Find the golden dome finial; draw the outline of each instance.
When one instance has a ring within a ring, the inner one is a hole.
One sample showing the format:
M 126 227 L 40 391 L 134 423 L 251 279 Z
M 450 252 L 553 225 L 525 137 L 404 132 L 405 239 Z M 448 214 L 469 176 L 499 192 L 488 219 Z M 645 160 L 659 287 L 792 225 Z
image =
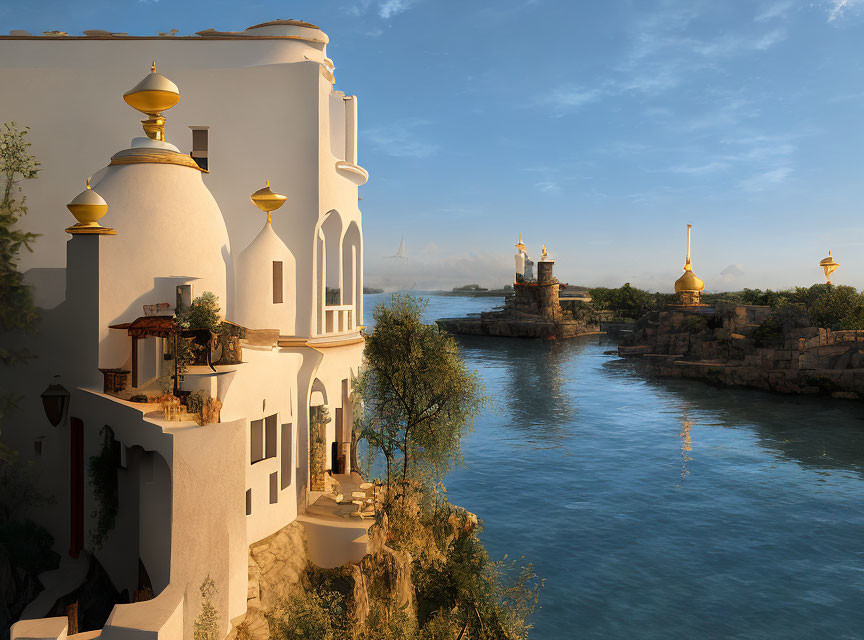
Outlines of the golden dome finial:
M 287 196 L 273 192 L 270 188 L 269 180 L 265 180 L 265 187 L 254 192 L 250 197 L 254 205 L 267 214 L 267 222 L 272 224 L 272 219 L 271 212 L 280 208 L 287 200 Z
M 833 259 L 830 249 L 829 251 L 829 255 L 825 258 L 820 261 L 819 266 L 823 268 L 826 278 L 828 285 L 831 285 L 830 274 L 837 270 L 839 264 Z
M 545 260 L 548 256 L 547 251 L 545 243 L 543 246 L 542 244 L 542 259 Z
M 691 263 L 691 232 L 692 224 L 687 224 L 687 251 L 684 269 L 684 273 L 675 283 L 675 292 L 679 294 L 683 305 L 700 305 L 701 293 L 705 286 L 705 283 L 693 273 Z
M 147 120 L 142 120 L 142 125 L 147 136 L 153 140 L 165 141 L 165 119 L 161 112 L 175 106 L 180 100 L 179 90 L 174 83 L 156 71 L 155 59 L 151 66 L 151 72 L 134 87 L 124 94 L 124 101 L 137 110 L 149 116 Z
M 110 235 L 116 234 L 115 230 L 101 226 L 98 221 L 105 215 L 108 209 L 108 203 L 90 186 L 90 177 L 85 182 L 86 188 L 67 205 L 68 210 L 72 213 L 78 222 L 65 230 L 72 235 L 87 234 Z

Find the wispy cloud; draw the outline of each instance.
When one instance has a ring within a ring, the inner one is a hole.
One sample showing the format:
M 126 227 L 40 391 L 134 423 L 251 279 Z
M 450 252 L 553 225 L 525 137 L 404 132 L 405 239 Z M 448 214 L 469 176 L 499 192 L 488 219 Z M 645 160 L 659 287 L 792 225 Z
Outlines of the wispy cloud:
M 778 1 L 769 3 L 755 16 L 754 20 L 757 22 L 767 22 L 784 17 L 794 6 L 793 0 L 780 0 Z
M 541 97 L 538 101 L 539 104 L 549 107 L 552 111 L 553 115 L 560 117 L 576 111 L 588 104 L 596 101 L 606 94 L 608 91 L 600 88 L 587 89 L 576 86 L 565 86 L 557 88 L 547 95 Z
M 381 18 L 387 19 L 404 12 L 414 4 L 414 0 L 383 0 L 378 7 L 378 13 Z
M 782 27 L 767 30 L 752 25 L 738 33 L 725 34 L 708 38 L 695 36 L 694 23 L 704 14 L 706 3 L 669 1 L 663 4 L 665 8 L 642 16 L 629 28 L 630 42 L 626 53 L 601 83 L 593 85 L 575 82 L 554 88 L 534 103 L 548 108 L 552 116 L 559 117 L 577 112 L 585 106 L 604 99 L 633 95 L 637 97 L 662 95 L 690 81 L 704 79 L 706 71 L 717 70 L 726 61 L 749 55 L 764 53 L 785 40 L 788 32 Z M 765 11 L 775 15 L 782 10 L 781 2 Z
M 425 158 L 433 155 L 439 150 L 439 145 L 424 140 L 418 135 L 418 130 L 431 124 L 429 121 L 419 118 L 407 118 L 365 130 L 365 135 L 376 150 L 393 157 L 402 157 Z
M 536 183 L 535 186 L 540 192 L 548 194 L 556 194 L 561 192 L 561 187 L 556 181 L 551 179 L 547 179 Z
M 372 10 L 381 18 L 386 20 L 391 18 L 406 11 L 420 0 L 354 0 L 346 8 L 347 12 L 352 15 L 359 16 L 365 15 Z
M 741 181 L 740 185 L 743 190 L 750 192 L 759 192 L 769 190 L 779 186 L 786 182 L 792 172 L 791 167 L 780 167 L 753 175 Z

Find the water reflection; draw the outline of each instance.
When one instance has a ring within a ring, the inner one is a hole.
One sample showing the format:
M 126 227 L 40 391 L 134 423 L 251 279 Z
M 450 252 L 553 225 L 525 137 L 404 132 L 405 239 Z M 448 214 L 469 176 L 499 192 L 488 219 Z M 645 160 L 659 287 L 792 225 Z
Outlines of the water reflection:
M 687 405 L 692 415 L 698 415 L 700 424 L 735 429 L 747 429 L 755 435 L 759 446 L 784 459 L 793 461 L 805 468 L 850 470 L 864 476 L 864 417 L 859 403 L 837 399 L 782 395 L 757 390 L 718 388 L 699 381 L 655 378 L 639 362 L 625 361 L 610 361 L 603 369 L 608 376 L 627 379 L 636 384 L 642 384 L 671 397 L 670 406 Z
M 693 460 L 689 455 L 692 451 L 692 436 L 691 432 L 694 422 L 687 417 L 687 410 L 685 407 L 682 422 L 682 431 L 678 434 L 682 438 L 681 449 L 682 465 L 681 474 L 682 480 L 691 473 L 687 468 L 687 463 Z
M 588 340 L 546 341 L 540 340 L 461 336 L 457 339 L 470 366 L 482 368 L 482 374 L 486 379 L 487 389 L 495 388 L 494 406 L 509 418 L 505 426 L 519 431 L 533 441 L 558 442 L 573 435 L 573 427 L 578 411 L 578 398 L 569 392 L 568 384 L 574 380 L 565 375 L 565 370 L 577 375 L 570 366 L 589 344 Z

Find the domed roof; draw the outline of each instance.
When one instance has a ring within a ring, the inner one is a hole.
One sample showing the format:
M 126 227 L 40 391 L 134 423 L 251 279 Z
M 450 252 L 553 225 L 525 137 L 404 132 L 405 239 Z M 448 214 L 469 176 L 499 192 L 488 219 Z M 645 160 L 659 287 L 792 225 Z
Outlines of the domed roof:
M 688 265 L 685 269 L 684 273 L 675 283 L 675 293 L 686 292 L 700 292 L 704 289 L 705 283 L 695 275 Z
M 295 285 L 296 261 L 291 252 L 276 232 L 268 218 L 261 230 L 249 245 L 238 256 L 235 263 L 235 306 L 234 321 L 243 326 L 256 329 L 278 329 L 282 335 L 293 335 L 295 324 Z
M 289 19 L 278 19 L 248 27 L 243 34 L 247 36 L 258 37 L 273 37 L 290 38 L 320 44 L 327 44 L 329 40 L 328 36 L 316 25 L 302 21 Z
M 320 28 L 316 25 L 303 21 L 291 19 L 278 19 L 251 26 L 246 29 L 247 31 L 253 29 L 270 26 L 296 26 L 320 30 Z
M 89 178 L 86 183 L 86 189 L 73 198 L 67 206 L 73 205 L 96 206 L 103 206 L 107 207 L 107 204 L 103 197 L 91 188 Z
M 226 272 L 230 258 L 230 244 L 226 226 L 220 208 L 203 181 L 201 172 L 181 165 L 155 162 L 112 164 L 100 172 L 94 185 L 111 207 L 110 220 L 118 235 L 104 245 L 106 268 L 119 278 L 126 278 L 130 283 L 128 289 L 133 298 L 127 303 L 128 308 L 141 309 L 132 303 L 142 292 L 154 289 L 154 278 L 185 277 L 197 278 L 196 291 L 213 291 L 222 301 L 226 300 Z M 154 291 L 152 297 L 157 301 L 174 301 L 171 292 Z M 123 298 L 127 289 L 124 285 L 117 293 L 117 298 Z

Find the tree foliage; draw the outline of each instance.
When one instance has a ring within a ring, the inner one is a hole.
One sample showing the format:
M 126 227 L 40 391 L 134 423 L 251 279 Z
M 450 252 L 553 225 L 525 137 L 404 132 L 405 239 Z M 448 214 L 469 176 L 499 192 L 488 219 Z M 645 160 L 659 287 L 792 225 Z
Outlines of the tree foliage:
M 115 438 L 113 432 L 108 426 L 102 428 L 103 440 L 103 445 L 98 456 L 89 457 L 88 468 L 89 483 L 93 491 L 95 502 L 95 507 L 91 517 L 95 519 L 95 525 L 91 532 L 91 543 L 94 550 L 101 549 L 110 531 L 114 528 L 119 506 L 118 470 L 120 462 L 120 444 Z
M 176 320 L 182 329 L 208 329 L 215 333 L 219 333 L 221 326 L 221 310 L 218 297 L 210 291 L 206 291 L 193 300 L 190 306 L 176 314 Z
M 21 230 L 16 226 L 28 212 L 26 198 L 20 185 L 24 181 L 36 178 L 39 170 L 39 162 L 29 152 L 30 143 L 26 140 L 30 128 L 19 129 L 14 122 L 6 122 L 0 129 L 0 175 L 2 194 L 0 202 L 0 332 L 5 333 L 16 330 L 34 330 L 37 318 L 30 288 L 23 282 L 23 274 L 18 271 L 21 250 L 32 251 L 32 244 L 39 235 Z M 0 349 L 0 361 L 7 365 L 17 363 L 27 355 L 24 351 L 7 347 Z
M 0 337 L 0 363 L 8 366 L 17 364 L 31 356 L 26 350 L 15 346 L 11 333 L 18 331 L 32 331 L 36 329 L 37 317 L 30 288 L 24 282 L 23 275 L 18 269 L 21 250 L 32 251 L 32 244 L 39 235 L 18 229 L 18 224 L 27 213 L 26 197 L 20 185 L 24 181 L 36 178 L 40 164 L 29 151 L 30 144 L 27 140 L 29 127 L 19 129 L 15 122 L 6 122 L 0 128 L 0 176 L 2 195 L 0 202 Z M 0 392 L 0 420 L 17 406 L 17 398 L 12 394 Z M 13 453 L 0 442 L 0 460 L 12 460 Z
M 614 312 L 618 315 L 625 317 L 638 319 L 646 313 L 656 310 L 672 301 L 672 294 L 653 293 L 633 287 L 629 283 L 625 283 L 622 287 L 614 288 L 599 287 L 589 289 L 594 309 Z
M 194 640 L 220 640 L 224 635 L 220 633 L 219 624 L 219 614 L 218 610 L 213 603 L 213 599 L 217 591 L 215 583 L 209 573 L 199 588 L 201 596 L 201 611 L 194 621 L 193 626 L 193 636 Z
M 392 478 L 392 463 L 401 456 L 401 482 L 405 482 L 424 468 L 432 469 L 439 477 L 461 460 L 461 436 L 472 427 L 473 421 L 485 401 L 480 377 L 467 369 L 453 337 L 438 330 L 437 326 L 424 324 L 421 319 L 425 303 L 408 295 L 394 296 L 391 305 L 379 305 L 374 309 L 375 330 L 367 339 L 364 355 L 364 370 L 357 385 L 368 409 L 359 436 L 385 455 L 388 486 Z

